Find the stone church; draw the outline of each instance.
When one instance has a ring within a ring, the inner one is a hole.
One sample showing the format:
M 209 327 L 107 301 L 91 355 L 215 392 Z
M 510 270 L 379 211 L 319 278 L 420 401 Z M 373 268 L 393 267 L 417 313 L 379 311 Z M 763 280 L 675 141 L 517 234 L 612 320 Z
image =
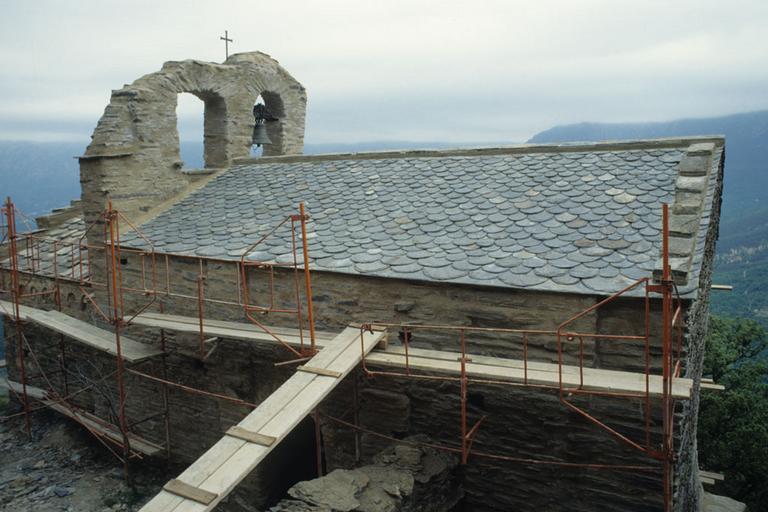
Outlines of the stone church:
M 319 155 L 303 155 L 307 91 L 274 58 L 256 52 L 231 55 L 223 64 L 195 61 L 171 62 L 113 93 L 81 160 L 81 201 L 40 221 L 44 230 L 20 246 L 15 270 L 7 258 L 0 272 L 3 304 L 21 303 L 20 313 L 4 312 L 10 378 L 29 387 L 23 398 L 67 404 L 66 415 L 112 430 L 111 443 L 189 467 L 141 510 L 237 510 L 243 502 L 257 510 L 365 510 L 580 511 L 699 510 L 702 492 L 696 447 L 696 431 L 702 364 L 723 179 L 725 139 L 712 137 Z M 395 489 L 372 480 L 356 486 L 345 505 L 300 499 L 294 483 L 380 463 L 384 452 L 422 445 L 418 471 L 402 470 L 408 485 Z M 194 93 L 204 104 L 204 169 L 187 170 L 180 158 L 176 110 L 178 93 Z M 280 403 L 295 410 L 298 419 L 278 434 L 248 427 L 299 377 L 329 388 L 313 400 Z M 350 362 L 347 369 L 319 365 L 345 331 Z M 36 361 L 22 359 L 12 334 L 22 327 Z M 255 131 L 267 140 L 261 157 L 250 156 Z M 88 328 L 121 339 L 84 342 Z M 213 463 L 234 439 L 246 447 Z M 270 115 L 268 121 L 253 119 L 258 99 Z M 440 476 L 428 469 L 437 460 L 446 461 Z M 104 377 L 125 372 L 118 384 Z

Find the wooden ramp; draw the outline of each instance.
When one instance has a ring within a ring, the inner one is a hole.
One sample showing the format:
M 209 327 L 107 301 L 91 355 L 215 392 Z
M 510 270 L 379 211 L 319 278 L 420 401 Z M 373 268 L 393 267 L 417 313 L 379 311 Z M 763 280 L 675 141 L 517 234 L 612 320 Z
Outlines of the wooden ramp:
M 203 331 L 206 336 L 258 342 L 276 342 L 275 337 L 254 324 L 239 322 L 204 319 L 203 326 Z M 198 318 L 177 315 L 145 312 L 132 319 L 132 324 L 184 333 L 199 334 L 200 326 Z M 290 328 L 269 326 L 268 329 L 289 345 L 300 346 L 302 338 L 299 330 Z M 318 348 L 322 348 L 336 337 L 338 333 L 316 331 L 316 343 Z M 306 331 L 303 336 L 304 345 L 310 344 L 309 336 Z
M 20 309 L 20 316 L 23 321 L 28 321 L 60 333 L 69 338 L 77 341 L 96 349 L 116 356 L 115 339 L 114 333 L 56 311 L 46 311 L 22 305 Z M 121 351 L 124 360 L 131 362 L 135 362 L 159 355 L 163 352 L 148 345 L 140 343 L 125 336 L 121 336 Z M 0 301 L 0 314 L 12 315 L 14 310 L 13 304 L 5 301 Z
M 363 350 L 367 353 L 384 338 L 385 332 L 364 333 L 361 347 L 360 328 L 348 327 L 325 345 L 323 349 L 246 417 L 177 478 L 169 482 L 160 493 L 142 508 L 142 512 L 156 512 L 209 511 L 233 490 L 296 425 L 315 408 L 360 361 Z
M 26 388 L 27 396 L 36 400 L 50 408 L 76 421 L 95 434 L 101 436 L 122 447 L 123 441 L 122 434 L 118 427 L 101 419 L 90 413 L 67 405 L 63 402 L 51 399 L 44 390 L 27 384 Z M 157 455 L 162 452 L 163 448 L 129 432 L 128 437 L 131 450 L 147 456 Z M 22 393 L 22 384 L 12 381 L 6 381 L 9 388 L 19 395 Z
M 466 365 L 467 376 L 471 378 L 520 383 L 526 383 L 525 363 L 521 360 L 472 355 Z M 645 374 L 592 368 L 584 368 L 584 377 L 583 388 L 590 390 L 645 394 Z M 409 348 L 408 367 L 422 373 L 460 375 L 460 353 L 412 348 Z M 527 384 L 559 387 L 559 368 L 557 364 L 528 361 L 527 368 Z M 366 365 L 406 368 L 405 350 L 401 347 L 389 346 L 385 351 L 377 350 L 370 353 L 366 358 Z M 673 380 L 672 395 L 675 399 L 690 399 L 693 381 L 689 379 L 678 378 Z M 580 383 L 579 367 L 563 365 L 563 385 L 569 387 L 578 387 Z M 657 375 L 651 375 L 649 381 L 649 392 L 651 396 L 657 397 L 662 395 L 662 377 Z

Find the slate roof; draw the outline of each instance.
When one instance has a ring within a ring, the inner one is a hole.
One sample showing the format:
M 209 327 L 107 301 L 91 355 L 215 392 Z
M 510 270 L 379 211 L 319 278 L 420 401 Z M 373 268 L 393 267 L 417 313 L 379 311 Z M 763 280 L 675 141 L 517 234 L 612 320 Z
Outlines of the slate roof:
M 245 250 L 285 216 L 296 212 L 299 201 L 304 201 L 311 220 L 309 224 L 311 265 L 316 270 L 397 278 L 601 295 L 611 294 L 637 279 L 651 275 L 660 253 L 661 202 L 674 202 L 678 167 L 689 143 L 675 145 L 634 143 L 621 147 L 600 145 L 515 148 L 468 152 L 404 153 L 360 156 L 352 155 L 265 159 L 234 166 L 141 227 L 158 251 L 238 260 Z M 251 260 L 287 262 L 292 260 L 288 230 L 268 239 L 248 256 Z M 707 201 L 701 219 L 693 272 L 697 275 L 712 202 L 714 178 L 708 186 Z M 695 290 L 695 274 L 691 284 L 685 293 Z

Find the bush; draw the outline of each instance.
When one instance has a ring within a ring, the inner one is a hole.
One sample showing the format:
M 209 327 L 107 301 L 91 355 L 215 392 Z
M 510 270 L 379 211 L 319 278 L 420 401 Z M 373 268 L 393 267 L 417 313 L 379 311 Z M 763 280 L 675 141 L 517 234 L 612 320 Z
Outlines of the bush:
M 702 467 L 722 471 L 726 477 L 718 491 L 748 504 L 750 512 L 768 512 L 768 362 L 765 357 L 768 340 L 762 326 L 751 320 L 712 317 L 706 344 L 704 372 L 726 388 L 721 392 L 706 392 L 702 394 L 698 433 L 699 454 Z

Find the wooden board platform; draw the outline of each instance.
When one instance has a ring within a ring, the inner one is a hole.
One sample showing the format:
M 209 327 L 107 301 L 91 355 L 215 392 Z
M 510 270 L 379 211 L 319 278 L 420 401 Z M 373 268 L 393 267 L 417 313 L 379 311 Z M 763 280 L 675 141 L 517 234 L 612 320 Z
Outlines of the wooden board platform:
M 306 364 L 313 368 L 318 368 L 340 373 L 338 377 L 298 371 L 236 426 L 251 432 L 276 438 L 275 442 L 268 445 L 246 441 L 242 438 L 226 435 L 180 475 L 176 480 L 217 497 L 207 504 L 163 490 L 140 510 L 144 512 L 196 512 L 212 510 L 220 500 L 227 496 L 301 420 L 311 412 L 361 360 L 362 350 L 368 352 L 380 342 L 386 332 L 365 333 L 361 348 L 360 329 L 350 327 L 328 342 L 322 350 Z
M 123 442 L 122 434 L 118 427 L 107 422 L 90 413 L 77 409 L 73 409 L 61 402 L 52 400 L 43 389 L 26 385 L 27 396 L 40 402 L 52 409 L 76 421 L 95 433 L 108 439 L 118 445 L 122 446 Z M 162 452 L 163 448 L 129 432 L 128 437 L 131 450 L 149 456 L 157 455 Z M 22 392 L 22 384 L 12 381 L 7 381 L 8 387 L 20 395 Z
M 466 363 L 467 376 L 474 378 L 522 383 L 525 379 L 524 362 L 519 360 L 472 355 L 471 361 Z M 616 392 L 645 393 L 645 374 L 600 369 L 584 368 L 584 389 Z M 409 365 L 411 369 L 424 373 L 460 375 L 460 353 L 422 349 L 409 348 Z M 558 364 L 534 362 L 528 361 L 528 384 L 559 386 Z M 403 347 L 389 346 L 386 351 L 375 350 L 365 357 L 367 365 L 403 368 L 407 365 Z M 688 399 L 691 395 L 692 381 L 688 379 L 676 378 L 673 384 L 672 394 L 675 399 Z M 563 365 L 563 383 L 569 387 L 577 387 L 580 381 L 578 367 Z M 662 380 L 660 376 L 651 375 L 649 385 L 650 396 L 660 396 L 662 391 Z
M 717 384 L 710 378 L 702 378 L 700 386 L 702 390 L 724 391 L 725 389 L 724 385 Z
M 58 332 L 69 338 L 101 351 L 116 355 L 115 340 L 114 333 L 56 311 L 46 311 L 26 306 L 20 306 L 20 313 L 21 319 Z M 161 354 L 161 351 L 148 345 L 137 342 L 126 336 L 121 336 L 121 351 L 124 360 L 131 362 L 137 362 Z M 0 314 L 13 314 L 13 304 L 5 301 L 0 301 Z
M 645 393 L 645 374 L 598 369 L 584 369 L 584 387 L 591 390 L 636 393 Z M 472 355 L 472 361 L 466 365 L 470 377 L 521 383 L 525 381 L 524 364 L 522 360 L 509 359 Z M 458 375 L 460 371 L 459 353 L 443 351 L 410 348 L 410 368 L 424 372 Z M 203 332 L 208 336 L 212 336 L 258 342 L 275 342 L 274 338 L 255 325 L 237 322 L 205 319 Z M 188 333 L 199 334 L 198 318 L 146 312 L 134 319 L 134 324 Z M 558 365 L 549 363 L 528 362 L 528 383 L 536 385 L 558 385 Z M 368 363 L 388 367 L 405 368 L 404 348 L 392 345 L 385 350 L 374 350 L 366 358 Z M 673 396 L 677 399 L 690 399 L 692 383 L 689 379 L 677 378 L 673 386 Z M 299 346 L 298 330 L 286 328 L 268 327 L 287 343 Z M 563 383 L 569 387 L 578 386 L 579 382 L 578 368 L 573 366 L 563 366 Z M 661 396 L 662 381 L 660 376 L 650 376 L 650 392 L 652 396 Z M 316 338 L 318 348 L 325 347 L 335 335 L 327 332 L 318 332 Z
M 275 338 L 254 324 L 240 322 L 204 319 L 203 328 L 205 336 L 233 339 L 247 341 L 258 341 L 276 342 Z M 192 334 L 199 334 L 199 321 L 197 317 L 191 317 L 150 312 L 145 312 L 133 319 L 132 324 Z M 294 346 L 301 346 L 301 338 L 299 330 L 282 327 L 275 327 L 269 326 L 268 328 L 287 344 Z M 333 333 L 321 331 L 316 331 L 316 343 L 319 349 L 328 344 L 339 333 Z M 310 341 L 308 329 L 303 334 L 305 347 L 309 345 Z
M 707 485 L 714 485 L 718 482 L 724 481 L 725 477 L 723 474 L 719 473 L 706 471 L 699 469 L 699 477 L 702 484 Z

